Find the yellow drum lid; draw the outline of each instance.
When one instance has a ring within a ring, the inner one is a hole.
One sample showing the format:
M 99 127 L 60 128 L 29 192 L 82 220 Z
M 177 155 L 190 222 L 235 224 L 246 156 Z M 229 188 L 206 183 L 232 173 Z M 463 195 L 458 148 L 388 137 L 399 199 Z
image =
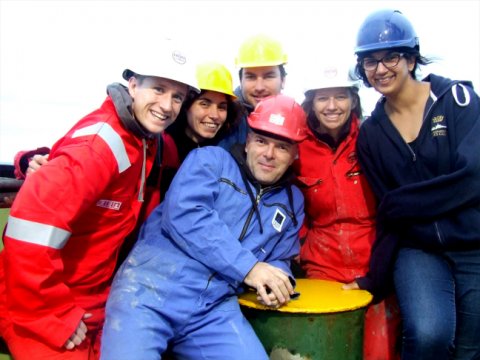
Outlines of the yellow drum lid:
M 364 290 L 342 290 L 342 283 L 331 281 L 312 279 L 297 279 L 296 291 L 300 293 L 299 299 L 292 300 L 287 304 L 276 310 L 281 312 L 300 313 L 331 313 L 355 310 L 366 306 L 372 301 L 372 295 L 368 292 Z M 258 302 L 256 292 L 249 291 L 239 296 L 239 303 L 243 306 L 264 310 L 275 310 Z

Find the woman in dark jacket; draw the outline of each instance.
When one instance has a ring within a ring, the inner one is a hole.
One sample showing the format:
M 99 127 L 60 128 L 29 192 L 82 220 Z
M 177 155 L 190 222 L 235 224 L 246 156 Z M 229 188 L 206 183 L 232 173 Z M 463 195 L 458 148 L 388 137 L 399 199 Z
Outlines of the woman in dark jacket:
M 373 252 L 369 275 L 356 281 L 360 287 L 377 291 L 383 287 L 388 279 L 385 275 L 391 271 L 403 321 L 402 359 L 480 359 L 480 353 L 480 209 L 480 101 L 470 82 L 453 81 L 436 75 L 430 75 L 421 81 L 415 79 L 416 66 L 430 63 L 419 53 L 419 41 L 409 20 L 400 11 L 382 10 L 369 15 L 360 28 L 357 39 L 357 72 L 367 86 L 372 86 L 383 95 L 369 119 L 361 127 L 357 145 L 359 158 L 379 202 L 377 213 L 378 230 Z
M 236 129 L 241 117 L 245 111 L 233 92 L 233 85 L 231 75 L 227 68 L 219 63 L 207 62 L 197 66 L 197 78 L 201 93 L 186 100 L 176 122 L 169 127 L 163 134 L 164 146 L 163 152 L 161 186 L 161 197 L 163 198 L 178 168 L 190 151 L 199 147 L 211 145 L 217 145 L 219 141 Z

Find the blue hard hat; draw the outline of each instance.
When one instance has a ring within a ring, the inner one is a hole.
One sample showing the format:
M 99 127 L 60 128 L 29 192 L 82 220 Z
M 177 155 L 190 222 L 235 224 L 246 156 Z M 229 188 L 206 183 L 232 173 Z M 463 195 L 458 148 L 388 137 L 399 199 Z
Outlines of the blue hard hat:
M 419 41 L 415 31 L 409 20 L 398 10 L 384 9 L 372 13 L 364 20 L 358 32 L 355 50 L 355 54 L 386 49 L 402 47 L 417 48 L 419 51 Z

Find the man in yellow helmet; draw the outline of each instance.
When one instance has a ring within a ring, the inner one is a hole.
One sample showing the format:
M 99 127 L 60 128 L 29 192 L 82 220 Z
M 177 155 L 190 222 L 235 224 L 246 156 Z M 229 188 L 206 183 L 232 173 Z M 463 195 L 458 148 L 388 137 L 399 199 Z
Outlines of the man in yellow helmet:
M 284 66 L 287 62 L 287 55 L 284 51 L 282 45 L 277 40 L 262 34 L 249 37 L 241 44 L 234 64 L 239 68 L 240 86 L 235 90 L 235 94 L 245 107 L 246 113 L 236 130 L 217 144 L 228 151 L 234 143 L 245 143 L 248 131 L 247 118 L 248 114 L 252 111 L 259 101 L 269 96 L 280 94 L 284 86 L 286 74 Z

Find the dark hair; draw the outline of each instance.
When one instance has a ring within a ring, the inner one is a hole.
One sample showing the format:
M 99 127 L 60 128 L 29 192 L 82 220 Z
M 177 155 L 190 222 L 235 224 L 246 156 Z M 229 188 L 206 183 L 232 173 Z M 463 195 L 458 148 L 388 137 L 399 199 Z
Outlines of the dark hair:
M 404 57 L 408 60 L 413 58 L 415 61 L 414 67 L 410 73 L 413 79 L 417 79 L 417 73 L 418 65 L 425 65 L 429 64 L 433 62 L 433 60 L 422 56 L 419 51 L 417 46 L 413 48 L 407 47 L 400 47 L 396 48 L 384 49 L 390 52 L 396 52 L 405 53 Z M 379 49 L 368 52 L 360 53 L 357 57 L 357 63 L 355 67 L 355 73 L 363 82 L 365 86 L 370 88 L 372 86 L 368 81 L 365 71 L 363 68 L 362 63 L 364 58 L 369 57 L 372 53 L 376 52 L 383 51 L 382 49 Z
M 245 112 L 244 108 L 235 98 L 235 100 L 230 96 L 226 94 L 227 102 L 227 116 L 226 120 L 220 129 L 215 136 L 215 139 L 220 139 L 222 138 L 231 132 L 239 125 L 240 120 L 242 116 Z M 180 127 L 184 129 L 188 126 L 187 111 L 198 98 L 210 90 L 201 90 L 200 94 L 193 94 L 186 99 L 182 105 L 181 109 L 177 118 L 173 124 L 169 127 L 176 128 Z
M 257 129 L 250 127 L 248 129 L 248 134 L 252 134 L 250 133 L 256 134 L 267 137 L 286 142 L 292 144 L 297 144 L 298 142 L 296 141 L 280 135 L 268 132 L 268 131 Z
M 278 65 L 280 71 L 280 75 L 282 80 L 286 77 L 287 74 L 285 68 L 283 64 L 279 64 L 281 65 Z M 243 76 L 243 72 L 244 68 L 240 68 L 239 73 L 239 78 L 241 82 Z
M 310 128 L 312 124 L 319 123 L 313 110 L 313 102 L 315 94 L 317 89 L 313 89 L 306 92 L 304 100 L 301 105 L 307 116 L 307 122 Z M 358 89 L 357 87 L 346 87 L 348 90 L 350 95 L 355 102 L 356 100 L 356 107 L 352 108 L 351 113 L 355 115 L 358 119 L 362 119 L 362 113 L 361 102 Z
M 140 84 L 140 87 L 148 76 L 141 75 L 136 73 L 133 73 L 131 77 L 134 77 L 137 81 L 139 86 Z

